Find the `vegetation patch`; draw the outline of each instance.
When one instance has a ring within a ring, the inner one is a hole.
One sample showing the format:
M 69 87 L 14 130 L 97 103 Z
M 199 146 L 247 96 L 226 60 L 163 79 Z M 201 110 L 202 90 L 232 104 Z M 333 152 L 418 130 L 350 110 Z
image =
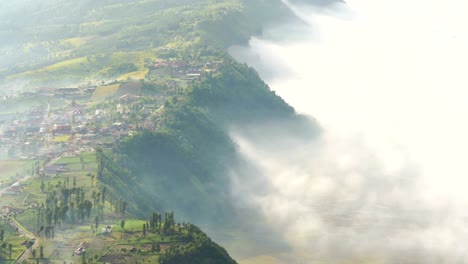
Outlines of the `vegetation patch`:
M 120 84 L 112 84 L 114 85 L 97 86 L 95 90 L 92 95 L 91 100 L 97 101 L 98 100 L 102 100 L 110 98 L 115 95 L 119 88 L 120 88 Z
M 53 142 L 59 143 L 63 142 L 67 142 L 70 138 L 70 135 L 59 135 L 61 136 L 56 136 L 53 138 Z
M 123 74 L 116 79 L 120 81 L 131 80 L 140 80 L 145 79 L 145 78 L 149 71 L 148 69 L 144 69 L 146 70 L 135 71 Z
M 2 181 L 4 185 L 6 185 L 13 180 L 17 179 L 17 177 L 31 172 L 31 167 L 34 162 L 29 160 L 0 160 L 0 184 Z M 2 185 L 0 185 L 0 190 L 2 187 Z

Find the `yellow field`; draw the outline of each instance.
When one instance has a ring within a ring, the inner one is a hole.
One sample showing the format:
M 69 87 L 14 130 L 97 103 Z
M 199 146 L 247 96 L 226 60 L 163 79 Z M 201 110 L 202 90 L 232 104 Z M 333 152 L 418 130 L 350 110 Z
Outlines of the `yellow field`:
M 74 38 L 71 38 L 65 39 L 60 42 L 62 45 L 66 45 L 71 47 L 73 48 L 77 48 L 87 43 L 91 38 L 92 37 L 78 37 Z
M 113 84 L 115 85 L 99 86 L 97 87 L 93 93 L 91 99 L 95 101 L 98 100 L 102 100 L 108 97 L 110 97 L 114 95 L 118 90 L 120 88 L 120 84 Z
M 79 57 L 81 58 L 77 58 L 69 60 L 68 60 L 51 65 L 44 68 L 43 71 L 50 71 L 52 72 L 65 69 L 69 69 L 78 68 L 80 67 L 82 63 L 86 63 L 86 57 Z
M 62 135 L 60 136 L 56 136 L 53 138 L 53 142 L 58 142 L 56 143 L 63 142 L 67 142 L 69 140 L 70 136 L 71 135 Z
M 62 79 L 67 80 L 86 80 L 99 79 L 105 77 L 109 77 L 109 70 L 116 66 L 126 63 L 131 63 L 137 66 L 138 70 L 134 72 L 124 74 L 118 77 L 119 80 L 127 80 L 128 78 L 136 80 L 144 79 L 148 71 L 145 67 L 145 61 L 151 61 L 156 58 L 154 50 L 148 51 L 124 52 L 116 52 L 92 56 L 75 58 L 56 63 L 37 70 L 23 72 L 8 76 L 6 79 L 10 81 L 28 79 L 44 80 L 58 80 Z M 92 36 L 87 38 L 74 38 L 63 40 L 63 44 L 69 45 L 71 49 L 60 52 L 57 52 L 56 55 L 64 58 L 70 55 L 75 46 L 83 45 L 87 42 L 92 40 Z
M 149 70 L 147 69 L 144 70 L 132 72 L 122 75 L 121 76 L 117 78 L 117 80 L 122 81 L 129 79 L 129 78 L 135 80 L 139 80 L 144 79 Z

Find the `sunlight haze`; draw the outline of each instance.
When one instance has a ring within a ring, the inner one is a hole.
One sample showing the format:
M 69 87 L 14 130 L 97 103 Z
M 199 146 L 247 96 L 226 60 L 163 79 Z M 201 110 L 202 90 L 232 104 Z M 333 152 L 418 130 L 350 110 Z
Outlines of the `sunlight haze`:
M 431 263 L 465 263 L 467 256 L 458 246 L 467 242 L 468 231 L 464 224 L 468 199 L 466 192 L 468 170 L 466 166 L 466 157 L 468 146 L 468 93 L 466 89 L 468 82 L 464 74 L 468 66 L 468 19 L 465 15 L 468 5 L 465 1 L 362 1 L 356 0 L 323 9 L 287 4 L 309 26 L 299 34 L 294 30 L 280 32 L 274 29 L 266 32 L 265 37 L 253 37 L 248 48 L 234 47 L 231 51 L 234 56 L 257 67 L 270 86 L 298 111 L 316 118 L 324 131 L 318 141 L 295 146 L 290 150 L 279 150 L 279 154 L 262 153 L 254 142 L 240 136 L 236 139 L 244 153 L 252 159 L 261 161 L 259 166 L 271 180 L 274 192 L 264 195 L 252 194 L 255 204 L 270 214 L 269 208 L 281 208 L 278 213 L 287 211 L 296 217 L 286 217 L 284 223 L 289 229 L 308 230 L 310 235 L 301 246 L 307 249 L 319 232 L 317 243 L 332 251 L 323 255 L 336 255 L 332 249 L 345 248 L 342 254 L 363 257 L 372 255 L 390 262 L 405 259 L 406 250 L 413 249 L 413 258 Z M 329 213 L 348 219 L 348 226 L 330 222 Z M 364 233 L 354 233 L 363 221 L 370 221 Z M 371 242 L 380 238 L 388 239 L 388 245 L 376 245 Z M 319 205 L 322 200 L 331 204 L 325 212 Z M 279 42 L 276 34 L 282 34 L 285 40 Z M 289 28 L 301 28 L 296 24 L 291 24 Z

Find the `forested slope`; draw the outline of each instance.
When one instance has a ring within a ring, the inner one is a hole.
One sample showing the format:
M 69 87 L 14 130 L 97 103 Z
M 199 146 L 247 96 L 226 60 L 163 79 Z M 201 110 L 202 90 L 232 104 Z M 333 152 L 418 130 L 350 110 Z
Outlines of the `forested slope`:
M 260 79 L 254 70 L 228 59 L 215 76 L 207 76 L 199 83 L 193 84 L 187 93 L 178 97 L 174 97 L 165 104 L 164 112 L 156 121 L 158 128 L 155 132 L 143 131 L 136 135 L 128 138 L 117 147 L 109 151 L 101 151 L 102 166 L 101 179 L 117 189 L 129 203 L 134 212 L 143 212 L 149 207 L 155 210 L 175 209 L 178 213 L 195 220 L 210 221 L 222 221 L 234 215 L 229 195 L 229 180 L 227 168 L 239 161 L 236 152 L 236 148 L 228 134 L 229 126 L 234 124 L 256 122 L 265 122 L 269 120 L 294 119 L 296 115 L 293 109 L 271 91 L 267 85 Z

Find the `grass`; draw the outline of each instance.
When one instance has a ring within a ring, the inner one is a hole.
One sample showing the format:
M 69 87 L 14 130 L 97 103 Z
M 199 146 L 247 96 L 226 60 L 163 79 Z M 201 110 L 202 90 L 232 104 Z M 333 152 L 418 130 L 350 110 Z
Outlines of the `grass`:
M 62 156 L 54 163 L 57 165 L 66 165 L 72 163 L 80 163 L 80 156 Z
M 32 167 L 33 161 L 29 160 L 0 160 L 0 182 L 5 181 L 9 181 L 16 176 L 17 173 L 20 176 L 31 173 L 30 172 Z
M 95 162 L 96 160 L 96 154 L 93 152 L 84 152 L 79 155 L 73 156 L 63 156 L 54 163 L 57 164 L 64 165 L 72 163 L 80 163 L 80 157 L 84 158 L 83 159 L 83 162 L 87 163 L 90 162 Z
M 5 161 L 0 161 L 0 172 L 1 170 L 0 176 L 0 180 L 3 180 L 10 177 L 16 175 L 14 174 L 18 171 L 18 167 L 25 163 L 23 161 L 11 160 L 7 160 Z
M 0 229 L 4 229 L 5 231 L 4 237 L 4 241 L 8 243 L 13 245 L 12 252 L 12 259 L 15 259 L 22 251 L 22 246 L 20 245 L 24 240 L 24 238 L 22 237 L 17 236 L 16 232 L 13 228 L 13 227 L 7 224 L 5 224 L 3 220 L 1 220 L 0 227 Z
M 65 167 L 71 171 L 78 171 L 83 170 L 85 165 L 80 163 L 74 163 L 72 164 L 65 165 L 67 166 Z
M 113 84 L 115 85 L 99 86 L 95 89 L 95 90 L 92 95 L 91 100 L 97 101 L 98 100 L 103 100 L 109 97 L 111 97 L 117 92 L 120 87 L 120 84 Z
M 130 79 L 137 80 L 145 79 L 146 75 L 149 71 L 150 70 L 146 69 L 144 70 L 132 72 L 125 74 L 124 74 L 117 78 L 117 80 L 122 81 Z
M 136 219 L 125 219 L 125 226 L 124 228 L 126 232 L 129 232 L 142 231 L 142 226 L 147 222 L 145 221 L 144 221 Z M 113 225 L 113 231 L 116 232 L 121 232 L 122 230 L 120 225 L 120 221 L 119 221 Z
M 83 153 L 77 156 L 68 156 L 62 157 L 54 163 L 57 165 L 63 165 L 67 167 L 70 171 L 82 171 L 80 172 L 87 171 L 93 171 L 97 170 L 96 158 L 95 153 L 90 152 L 88 153 Z M 82 164 L 81 160 L 82 158 L 83 162 Z

